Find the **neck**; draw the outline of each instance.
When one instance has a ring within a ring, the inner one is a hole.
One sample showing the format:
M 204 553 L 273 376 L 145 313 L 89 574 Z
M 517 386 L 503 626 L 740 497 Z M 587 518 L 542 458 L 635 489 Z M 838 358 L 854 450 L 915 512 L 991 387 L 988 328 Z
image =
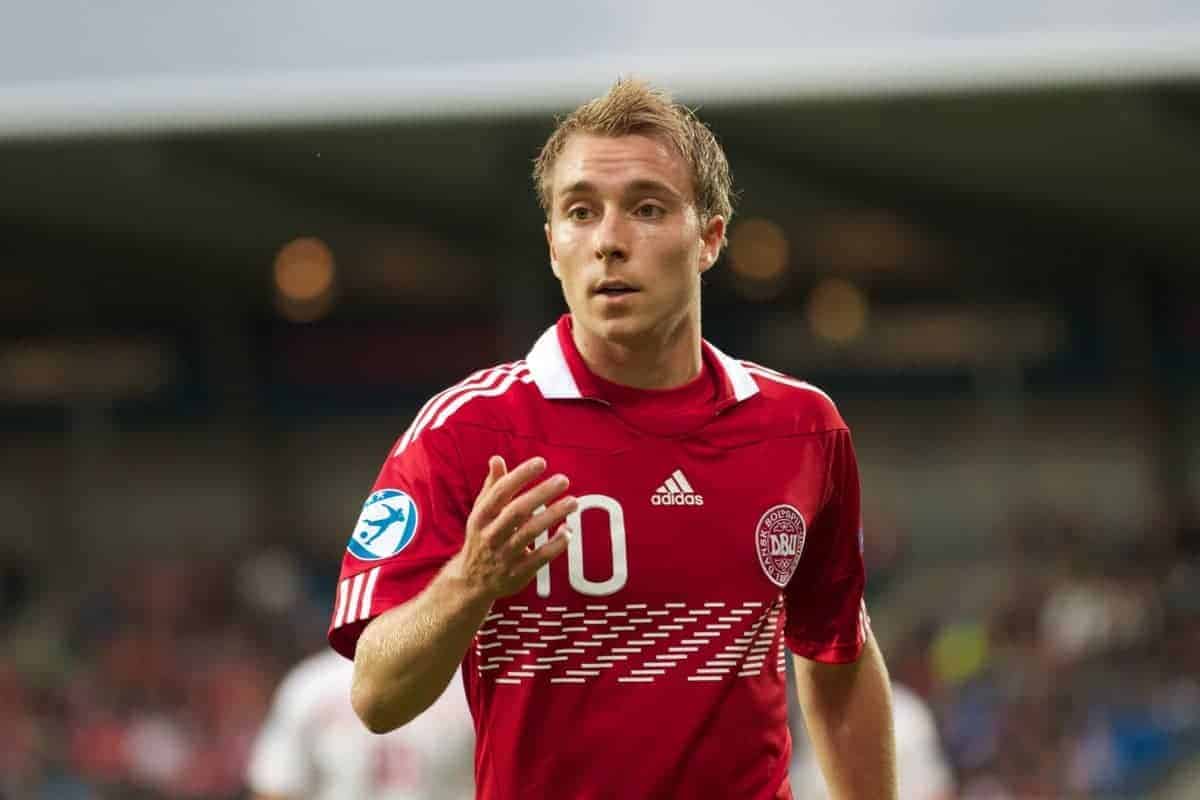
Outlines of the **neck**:
M 662 331 L 652 331 L 630 341 L 614 341 L 585 330 L 584 326 L 576 322 L 572 328 L 572 337 L 585 363 L 594 374 L 611 382 L 638 389 L 669 389 L 684 385 L 700 375 L 702 364 L 700 327 L 698 318 L 690 314 Z

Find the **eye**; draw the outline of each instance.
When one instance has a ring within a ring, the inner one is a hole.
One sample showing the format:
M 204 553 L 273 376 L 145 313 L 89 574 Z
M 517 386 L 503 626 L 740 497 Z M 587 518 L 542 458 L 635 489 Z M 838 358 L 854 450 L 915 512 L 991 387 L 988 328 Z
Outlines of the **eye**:
M 572 206 L 566 213 L 566 215 L 569 219 L 577 221 L 583 221 L 589 219 L 592 214 L 591 210 L 585 206 Z
M 645 203 L 638 206 L 634 211 L 634 215 L 640 218 L 647 219 L 657 219 L 665 215 L 666 211 L 662 206 L 651 203 Z

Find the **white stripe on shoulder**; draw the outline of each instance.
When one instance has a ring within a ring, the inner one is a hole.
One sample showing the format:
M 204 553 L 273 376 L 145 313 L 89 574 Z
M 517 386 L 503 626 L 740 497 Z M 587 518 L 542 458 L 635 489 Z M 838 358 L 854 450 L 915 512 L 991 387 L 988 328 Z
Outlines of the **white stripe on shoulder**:
M 400 452 L 406 447 L 413 437 L 414 431 L 419 429 L 430 416 L 435 413 L 437 408 L 447 397 L 464 388 L 488 381 L 495 375 L 508 369 L 510 365 L 499 365 L 477 371 L 463 380 L 436 394 L 426 402 L 414 417 L 412 422 L 402 438 L 396 452 Z
M 836 405 L 831 397 L 821 389 L 809 383 L 785 375 L 769 368 L 751 362 L 743 361 L 743 365 L 750 374 L 771 380 L 778 383 L 814 392 L 821 395 L 832 404 Z
M 457 411 L 472 400 L 481 397 L 494 397 L 506 394 L 516 382 L 529 383 L 534 380 L 529 369 L 525 367 L 520 367 L 512 370 L 496 385 L 492 387 L 464 393 L 447 404 L 430 427 L 430 429 L 435 429 L 440 427 Z
M 425 429 L 447 405 L 465 393 L 494 386 L 513 371 L 524 368 L 524 361 L 518 361 L 478 371 L 462 381 L 442 391 L 429 400 L 416 415 L 393 454 L 398 455 L 408 447 L 421 431 Z

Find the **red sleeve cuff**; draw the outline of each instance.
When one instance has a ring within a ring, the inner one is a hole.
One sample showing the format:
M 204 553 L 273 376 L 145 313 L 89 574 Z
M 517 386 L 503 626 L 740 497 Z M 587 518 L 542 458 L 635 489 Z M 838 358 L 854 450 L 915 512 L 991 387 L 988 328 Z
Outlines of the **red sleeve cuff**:
M 398 564 L 380 565 L 342 579 L 339 584 L 332 621 L 327 633 L 328 642 L 334 650 L 348 659 L 354 658 L 358 640 L 366 625 L 377 616 L 406 602 L 417 595 L 431 582 L 448 559 L 437 557 L 405 562 L 402 570 L 397 568 Z M 373 581 L 370 573 L 376 570 L 380 571 Z M 356 580 L 360 583 L 358 589 L 353 588 Z
M 805 641 L 785 635 L 786 644 L 789 650 L 797 655 L 816 662 L 834 664 L 842 664 L 851 663 L 858 660 L 864 648 L 864 641 L 834 643 Z

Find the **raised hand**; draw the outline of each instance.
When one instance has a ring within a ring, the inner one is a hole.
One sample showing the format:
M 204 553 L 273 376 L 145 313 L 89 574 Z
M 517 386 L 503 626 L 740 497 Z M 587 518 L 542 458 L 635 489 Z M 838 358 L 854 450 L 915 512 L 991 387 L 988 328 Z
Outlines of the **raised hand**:
M 530 458 L 509 472 L 502 457 L 493 455 L 488 461 L 488 473 L 468 518 L 464 546 L 455 557 L 455 572 L 471 586 L 493 600 L 519 592 L 529 583 L 542 566 L 566 551 L 570 533 L 562 523 L 577 506 L 577 498 L 562 495 L 570 484 L 565 475 L 556 474 L 522 492 L 526 486 L 546 470 L 546 461 L 540 457 Z M 543 532 L 557 526 L 555 534 L 539 547 L 534 546 L 535 539 Z

